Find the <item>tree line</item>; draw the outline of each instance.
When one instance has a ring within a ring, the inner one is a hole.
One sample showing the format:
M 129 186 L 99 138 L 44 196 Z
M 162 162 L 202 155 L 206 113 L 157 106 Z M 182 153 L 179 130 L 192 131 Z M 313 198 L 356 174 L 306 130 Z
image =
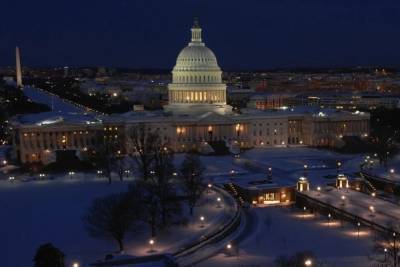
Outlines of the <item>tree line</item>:
M 89 208 L 83 218 L 84 225 L 88 233 L 95 238 L 115 240 L 119 251 L 124 251 L 124 241 L 127 234 L 145 229 L 149 230 L 151 237 L 157 236 L 158 232 L 173 224 L 182 223 L 183 205 L 186 204 L 191 216 L 205 188 L 203 173 L 204 169 L 196 153 L 187 153 L 182 163 L 177 169 L 174 165 L 174 152 L 168 144 L 162 140 L 156 130 L 152 130 L 143 123 L 130 128 L 123 138 L 114 138 L 110 136 L 104 136 L 102 144 L 94 154 L 94 160 L 98 166 L 102 168 L 110 184 L 112 172 L 117 173 L 121 180 L 123 179 L 123 166 L 128 158 L 135 163 L 136 170 L 139 175 L 129 186 L 127 192 L 109 195 L 95 200 Z M 120 145 L 123 140 L 126 147 Z

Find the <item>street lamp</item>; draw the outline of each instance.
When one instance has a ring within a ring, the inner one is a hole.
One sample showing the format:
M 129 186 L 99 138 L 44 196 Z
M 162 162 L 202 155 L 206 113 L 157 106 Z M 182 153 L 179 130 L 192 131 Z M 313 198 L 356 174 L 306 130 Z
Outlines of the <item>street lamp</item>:
M 268 170 L 268 177 L 271 181 L 272 177 L 272 167 L 269 167 Z
M 203 228 L 204 228 L 204 222 L 205 218 L 206 217 L 202 216 L 200 218 L 201 223 L 200 227 Z
M 306 178 L 307 174 L 308 165 L 306 164 L 303 165 L 304 171 L 304 175 Z
M 79 263 L 78 262 L 74 262 L 72 266 L 73 267 L 80 267 Z
M 211 193 L 211 189 L 212 185 L 210 182 L 207 186 L 208 188 L 207 193 Z
M 375 201 L 376 193 L 374 192 L 372 192 L 371 194 L 371 198 L 372 196 L 374 203 Z
M 13 183 L 14 183 L 15 177 L 14 176 L 10 176 L 9 179 L 10 182 Z
M 341 197 L 342 201 L 342 204 L 344 207 L 345 203 L 346 196 L 342 195 Z
M 358 238 L 360 235 L 360 225 L 361 225 L 359 221 L 357 224 L 357 228 Z
M 149 242 L 150 248 L 150 252 L 154 252 L 154 246 L 155 242 L 154 239 L 150 239 Z
M 371 217 L 375 216 L 374 215 L 375 210 L 374 206 L 371 205 L 369 208 L 371 212 Z
M 319 186 L 318 185 L 317 190 L 318 194 L 316 195 L 320 196 L 321 187 Z
M 385 262 L 387 262 L 387 252 L 388 252 L 387 248 L 384 248 Z
M 332 217 L 330 213 L 328 215 L 328 226 L 330 226 L 331 217 Z
M 307 266 L 312 266 L 312 260 L 310 259 L 306 259 L 304 263 L 306 267 Z
M 232 248 L 232 244 L 230 243 L 229 242 L 226 246 L 227 254 L 231 256 L 232 254 L 231 255 Z
M 217 199 L 217 208 L 221 208 L 221 199 L 219 196 Z
M 338 161 L 337 164 L 337 173 L 339 173 L 341 165 L 342 165 L 340 161 Z

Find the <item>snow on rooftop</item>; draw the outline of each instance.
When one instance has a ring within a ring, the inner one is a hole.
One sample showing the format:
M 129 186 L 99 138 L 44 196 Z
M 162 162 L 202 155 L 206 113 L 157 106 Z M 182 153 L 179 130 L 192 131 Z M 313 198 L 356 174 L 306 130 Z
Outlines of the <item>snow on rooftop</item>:
M 78 113 L 56 112 L 52 111 L 50 112 L 45 112 L 23 115 L 19 115 L 14 118 L 13 117 L 13 121 L 21 124 L 28 125 L 33 125 L 33 124 L 41 126 L 47 126 L 59 123 L 75 123 L 92 124 L 96 124 L 102 121 L 93 114 L 89 113 Z
M 29 86 L 25 86 L 23 90 L 24 94 L 33 101 L 39 103 L 45 104 L 51 108 L 55 111 L 66 113 L 72 113 L 70 112 L 76 113 L 85 111 L 84 110 L 84 108 L 75 105 L 64 100 L 57 96 L 43 90 Z

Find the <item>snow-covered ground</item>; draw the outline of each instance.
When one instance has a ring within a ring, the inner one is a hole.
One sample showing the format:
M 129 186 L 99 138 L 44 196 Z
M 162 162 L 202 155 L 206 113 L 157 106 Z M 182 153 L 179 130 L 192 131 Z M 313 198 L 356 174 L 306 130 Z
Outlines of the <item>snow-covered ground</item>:
M 370 195 L 352 190 L 338 189 L 332 187 L 328 187 L 327 190 L 322 189 L 320 192 L 313 190 L 303 193 L 314 198 L 351 213 L 352 214 L 387 228 L 400 226 L 400 205 L 395 204 Z
M 313 216 L 285 207 L 271 207 L 269 208 L 256 208 L 250 211 L 250 228 L 245 236 L 238 245 L 234 243 L 232 249 L 233 256 L 228 256 L 226 249 L 214 257 L 201 263 L 199 266 L 205 267 L 212 266 L 274 266 L 274 260 L 279 256 L 292 256 L 298 252 L 307 251 L 311 251 L 316 257 L 316 261 L 325 263 L 325 266 L 349 267 L 370 266 L 374 261 L 368 256 L 377 257 L 383 257 L 374 255 L 372 251 L 374 245 L 373 234 L 367 229 L 361 228 L 359 238 L 356 230 L 353 225 L 345 224 L 342 228 L 338 222 L 332 221 L 328 226 L 326 219 L 317 215 Z M 237 246 L 239 250 L 239 256 L 236 256 Z
M 307 176 L 312 186 L 322 185 L 332 181 L 325 176 L 332 175 L 337 175 L 337 161 L 341 162 L 340 172 L 344 172 L 345 174 L 352 175 L 360 170 L 360 164 L 363 160 L 363 155 L 357 154 L 341 154 L 330 151 L 303 147 L 291 147 L 289 148 L 272 148 L 254 149 L 246 151 L 237 159 L 230 156 L 204 156 L 200 157 L 206 169 L 206 175 L 219 183 L 227 183 L 231 178 L 238 179 L 248 179 L 255 176 L 253 174 L 267 173 L 268 168 L 272 167 L 272 175 L 274 179 L 279 180 L 291 181 L 294 185 L 299 178 L 304 175 L 304 165 L 308 165 L 307 172 Z M 258 169 L 250 169 L 246 168 L 247 161 Z M 180 159 L 179 155 L 175 158 Z M 234 174 L 230 173 L 234 170 Z
M 105 179 L 94 178 L 89 175 L 78 178 L 77 174 L 74 179 L 64 178 L 47 181 L 17 182 L 0 181 L 0 209 L 2 213 L 0 221 L 0 257 L 2 261 L 1 267 L 21 267 L 32 266 L 32 259 L 37 248 L 44 243 L 51 242 L 65 253 L 69 262 L 77 260 L 84 266 L 89 263 L 101 258 L 106 254 L 116 250 L 116 244 L 112 241 L 94 239 L 88 235 L 84 228 L 81 218 L 91 203 L 95 198 L 104 196 L 117 192 L 122 192 L 127 190 L 129 182 L 114 181 L 110 186 Z M 174 226 L 166 231 L 160 233 L 156 240 L 154 248 L 157 252 L 173 252 L 182 246 L 201 237 L 222 226 L 227 219 L 234 213 L 232 199 L 215 192 L 205 194 L 200 203 L 201 207 L 195 208 L 195 215 L 189 219 L 188 226 Z M 135 255 L 147 255 L 150 248 L 148 244 L 149 238 L 149 232 L 146 228 L 139 233 L 134 233 L 126 239 L 126 254 Z M 204 227 L 201 227 L 199 216 L 205 216 Z M 221 207 L 217 207 L 217 196 L 223 199 Z
M 0 181 L 0 206 L 3 214 L 0 225 L 0 239 L 6 241 L 0 243 L 0 256 L 5 267 L 24 267 L 32 265 L 32 258 L 38 246 L 49 241 L 64 251 L 70 261 L 75 260 L 86 264 L 102 257 L 107 253 L 114 251 L 116 246 L 113 242 L 94 239 L 88 236 L 81 221 L 82 216 L 94 198 L 126 190 L 129 182 L 113 182 L 110 187 L 104 179 L 96 179 L 88 175 L 78 178 L 78 174 L 74 179 L 59 179 L 51 181 L 16 182 Z M 320 257 L 327 259 L 341 257 L 343 261 L 364 258 L 369 252 L 369 242 L 357 242 L 343 231 L 338 229 L 326 229 L 316 220 L 304 220 L 283 208 L 252 210 L 250 222 L 240 244 L 241 254 L 239 261 L 246 259 L 243 264 L 271 261 L 277 256 L 284 253 L 291 254 L 301 250 L 310 249 Z M 247 179 L 266 170 L 267 166 L 273 167 L 273 176 L 284 177 L 294 182 L 302 175 L 304 163 L 309 165 L 309 174 L 312 185 L 327 180 L 323 175 L 336 173 L 336 160 L 341 160 L 345 172 L 358 171 L 361 155 L 342 155 L 328 151 L 303 148 L 254 149 L 244 152 L 239 160 L 229 156 L 202 156 L 201 159 L 205 167 L 205 176 L 219 183 L 223 183 L 233 179 Z M 202 201 L 204 205 L 195 210 L 195 216 L 189 221 L 189 227 L 175 226 L 159 234 L 154 248 L 159 252 L 171 252 L 220 226 L 233 213 L 232 204 L 223 205 L 223 208 L 217 208 L 216 203 L 217 194 L 205 194 Z M 149 234 L 147 230 L 131 235 L 126 241 L 126 253 L 132 255 L 141 255 L 148 254 L 148 246 Z M 217 263 L 224 264 L 235 259 L 220 255 L 203 264 Z M 243 162 L 250 161 L 261 170 L 248 169 Z M 178 168 L 184 154 L 178 154 L 174 159 Z M 201 215 L 205 216 L 205 228 L 200 227 L 199 219 Z M 226 203 L 230 198 L 223 197 Z M 271 226 L 266 223 L 269 219 Z M 351 246 L 353 252 L 349 252 Z
M 396 183 L 400 183 L 400 155 L 397 155 L 397 156 L 389 160 L 386 166 L 382 164 L 383 165 L 380 165 L 378 160 L 376 159 L 371 158 L 366 162 L 372 162 L 372 164 L 370 163 L 366 164 L 364 171 L 365 172 L 369 174 L 380 178 L 385 179 L 392 181 Z

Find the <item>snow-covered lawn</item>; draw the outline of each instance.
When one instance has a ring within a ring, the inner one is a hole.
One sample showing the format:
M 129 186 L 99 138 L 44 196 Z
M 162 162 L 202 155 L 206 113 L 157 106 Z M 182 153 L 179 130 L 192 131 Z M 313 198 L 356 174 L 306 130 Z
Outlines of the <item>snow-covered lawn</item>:
M 372 164 L 367 164 L 365 168 L 364 167 L 364 171 L 371 175 L 375 176 L 392 181 L 396 183 L 400 183 L 400 155 L 398 155 L 393 158 L 389 160 L 386 166 L 382 165 L 380 165 L 378 160 L 376 159 L 368 159 L 374 163 Z
M 323 266 L 336 266 L 340 267 L 349 266 L 355 267 L 360 266 L 369 266 L 372 262 L 368 257 L 372 252 L 373 244 L 373 234 L 367 229 L 362 228 L 360 231 L 360 237 L 357 236 L 357 230 L 352 226 L 346 223 L 342 228 L 338 222 L 333 221 L 328 225 L 325 218 L 319 216 L 303 215 L 303 213 L 290 208 L 274 207 L 269 208 L 258 208 L 251 210 L 251 224 L 249 232 L 245 238 L 239 244 L 239 256 L 227 256 L 225 251 L 208 260 L 199 265 L 205 267 L 212 266 L 275 266 L 273 262 L 275 258 L 282 255 L 291 256 L 298 252 L 309 250 L 316 256 L 317 260 L 327 263 L 328 264 Z M 236 251 L 235 244 L 231 251 Z
M 0 208 L 2 212 L 0 226 L 0 255 L 3 266 L 21 267 L 32 266 L 32 260 L 37 247 L 44 243 L 50 242 L 66 253 L 69 259 L 94 259 L 100 254 L 110 251 L 111 247 L 109 242 L 105 242 L 89 238 L 83 227 L 81 218 L 93 199 L 116 192 L 127 190 L 127 183 L 116 182 L 108 186 L 105 180 L 80 181 L 76 180 L 61 180 L 57 181 L 49 181 L 11 184 L 1 180 L 0 189 Z
M 325 178 L 326 175 L 337 175 L 336 165 L 339 160 L 341 163 L 341 172 L 348 174 L 352 174 L 360 170 L 360 164 L 363 160 L 363 155 L 357 154 L 341 154 L 330 151 L 303 147 L 290 147 L 288 148 L 267 148 L 253 149 L 245 151 L 241 154 L 239 159 L 236 159 L 231 156 L 202 156 L 201 159 L 206 168 L 206 173 L 208 177 L 213 177 L 216 182 L 223 183 L 229 181 L 230 178 L 235 177 L 235 179 L 247 179 L 255 174 L 261 172 L 266 174 L 269 167 L 273 168 L 272 169 L 273 178 L 288 180 L 294 183 L 304 174 L 304 165 L 308 165 L 307 175 L 312 185 L 320 185 L 331 181 Z M 260 170 L 250 170 L 245 167 L 245 162 L 250 162 Z M 231 170 L 235 171 L 235 175 L 230 174 Z M 179 155 L 175 158 L 179 159 Z
M 83 177 L 71 179 L 66 178 L 49 181 L 17 182 L 13 184 L 7 181 L 0 181 L 0 209 L 2 213 L 0 220 L 0 257 L 2 261 L 1 267 L 21 267 L 32 266 L 32 260 L 38 246 L 44 243 L 51 242 L 65 253 L 69 262 L 76 260 L 83 264 L 87 264 L 101 258 L 106 254 L 116 250 L 116 244 L 112 241 L 105 241 L 91 238 L 85 230 L 81 218 L 91 203 L 95 198 L 127 190 L 129 182 L 122 182 L 116 181 L 108 185 L 106 179 L 91 178 L 87 175 L 85 180 Z M 225 197 L 218 193 L 213 192 L 205 195 L 201 201 L 202 206 L 195 209 L 195 215 L 191 218 L 187 227 L 181 226 L 173 226 L 168 231 L 160 233 L 156 240 L 154 248 L 157 252 L 172 252 L 184 244 L 199 238 L 217 228 L 222 226 L 227 217 L 231 216 L 233 207 L 230 197 Z M 149 231 L 145 229 L 139 233 L 133 234 L 126 239 L 126 253 L 132 255 L 139 255 L 148 254 Z M 220 197 L 224 200 L 221 208 L 216 206 L 216 197 Z M 204 228 L 200 227 L 199 216 L 205 216 Z
M 351 213 L 366 220 L 368 220 L 388 228 L 395 226 L 400 226 L 400 206 L 384 200 L 359 192 L 352 190 L 347 190 L 343 189 L 339 190 L 328 186 L 327 190 L 321 190 L 321 192 L 314 190 L 303 193 L 316 199 Z

